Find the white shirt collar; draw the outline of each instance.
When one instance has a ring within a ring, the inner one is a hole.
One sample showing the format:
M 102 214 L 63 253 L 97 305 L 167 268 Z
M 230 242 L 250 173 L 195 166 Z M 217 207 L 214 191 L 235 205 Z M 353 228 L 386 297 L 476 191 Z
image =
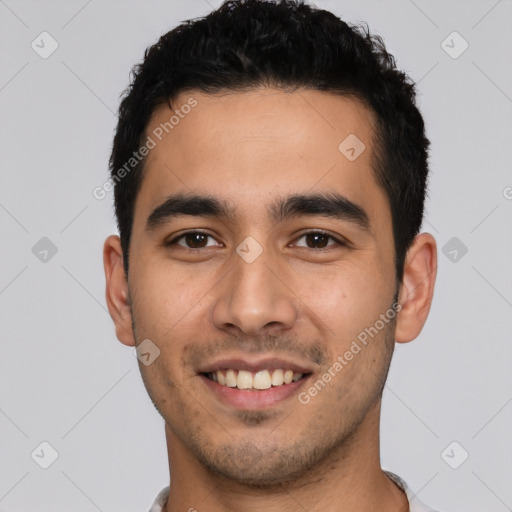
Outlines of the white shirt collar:
M 409 503 L 409 512 L 436 512 L 435 510 L 428 506 L 423 503 L 417 496 L 407 485 L 404 480 L 397 475 L 393 473 L 388 471 L 384 471 L 388 477 L 400 487 L 405 493 L 408 499 Z

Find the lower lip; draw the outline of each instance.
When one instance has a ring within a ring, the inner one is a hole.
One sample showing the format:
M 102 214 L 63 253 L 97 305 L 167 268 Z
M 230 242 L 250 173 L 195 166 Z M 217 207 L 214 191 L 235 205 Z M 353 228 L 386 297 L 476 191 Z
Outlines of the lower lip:
M 270 407 L 294 395 L 305 383 L 309 379 L 309 375 L 295 382 L 274 387 L 264 390 L 242 390 L 219 384 L 203 375 L 199 375 L 207 387 L 211 390 L 225 403 L 240 409 L 250 410 L 266 408 Z

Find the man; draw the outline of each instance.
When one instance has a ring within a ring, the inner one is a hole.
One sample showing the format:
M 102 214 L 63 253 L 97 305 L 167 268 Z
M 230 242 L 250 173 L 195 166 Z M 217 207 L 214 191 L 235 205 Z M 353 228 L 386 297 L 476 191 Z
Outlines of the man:
M 181 24 L 148 50 L 123 100 L 110 163 L 120 237 L 110 236 L 104 244 L 107 302 L 120 342 L 137 348 L 143 380 L 154 405 L 165 420 L 171 486 L 161 492 L 150 511 L 314 511 L 412 512 L 429 511 L 398 476 L 382 470 L 379 457 L 379 425 L 381 398 L 395 342 L 409 342 L 419 335 L 429 312 L 436 274 L 436 244 L 431 234 L 420 233 L 428 167 L 424 123 L 414 103 L 414 87 L 384 48 L 382 41 L 328 13 L 298 2 L 228 1 L 205 18 Z

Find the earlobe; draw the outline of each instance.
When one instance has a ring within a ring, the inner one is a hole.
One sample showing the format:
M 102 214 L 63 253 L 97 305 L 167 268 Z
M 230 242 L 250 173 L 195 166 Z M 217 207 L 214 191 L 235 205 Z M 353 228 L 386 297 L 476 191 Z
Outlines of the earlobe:
M 132 328 L 132 320 L 129 300 L 128 285 L 123 263 L 121 244 L 118 236 L 112 235 L 105 240 L 103 254 L 103 259 L 106 282 L 106 300 L 108 309 L 116 329 L 116 335 L 120 342 L 129 346 L 135 346 L 135 341 Z
M 428 233 L 422 233 L 416 237 L 407 253 L 399 299 L 402 308 L 399 313 L 396 326 L 395 337 L 396 342 L 403 343 L 411 341 L 419 335 L 426 321 L 430 308 L 433 296 L 437 267 L 437 251 L 435 239 Z

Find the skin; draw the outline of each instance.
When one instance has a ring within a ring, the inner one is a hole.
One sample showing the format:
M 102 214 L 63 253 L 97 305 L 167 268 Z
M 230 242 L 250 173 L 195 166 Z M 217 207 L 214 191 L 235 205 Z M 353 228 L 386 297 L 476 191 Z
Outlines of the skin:
M 221 357 L 270 355 L 300 361 L 312 371 L 310 382 L 318 381 L 359 335 L 392 306 L 396 291 L 393 236 L 389 203 L 372 170 L 374 116 L 357 100 L 311 90 L 288 92 L 267 87 L 247 92 L 227 92 L 209 96 L 197 91 L 182 92 L 172 103 L 177 109 L 193 96 L 199 104 L 148 154 L 141 189 L 137 197 L 129 256 L 131 264 L 126 278 L 119 237 L 110 235 L 104 246 L 107 303 L 120 342 L 132 347 L 149 338 L 161 352 L 151 365 L 139 365 L 149 395 L 165 422 L 172 487 L 166 511 L 297 511 L 408 511 L 406 495 L 382 473 L 379 456 L 379 427 L 381 396 L 395 342 L 408 342 L 418 336 L 427 317 L 433 294 L 436 270 L 436 244 L 430 233 L 419 234 L 408 252 L 399 294 L 402 310 L 306 405 L 299 402 L 296 394 L 264 410 L 239 409 L 220 402 L 197 373 L 199 367 Z M 347 219 L 303 214 L 277 221 L 268 212 L 275 202 L 294 194 L 334 193 L 341 194 L 367 211 L 369 230 Z M 145 225 L 152 211 L 170 195 L 177 194 L 216 197 L 233 210 L 230 218 L 182 215 L 148 230 Z M 337 148 L 349 134 L 356 134 L 367 148 L 355 161 L 349 161 Z M 257 241 L 263 252 L 250 264 L 240 257 L 235 249 L 248 235 Z M 208 235 L 187 250 L 185 238 L 166 246 L 186 231 L 200 230 Z M 173 115 L 166 105 L 156 108 L 146 134 Z M 328 237 L 303 236 L 319 230 L 327 232 Z

